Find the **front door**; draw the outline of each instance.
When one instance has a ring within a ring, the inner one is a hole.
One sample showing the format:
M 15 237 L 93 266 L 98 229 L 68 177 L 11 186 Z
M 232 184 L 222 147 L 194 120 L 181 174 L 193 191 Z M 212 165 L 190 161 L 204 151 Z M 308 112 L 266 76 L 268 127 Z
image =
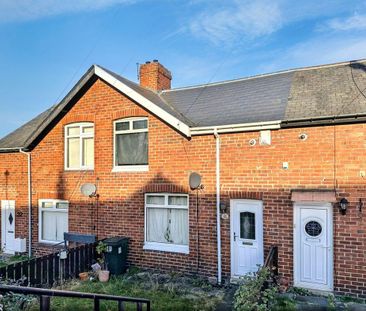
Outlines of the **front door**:
M 1 220 L 2 232 L 2 241 L 1 245 L 3 250 L 5 253 L 14 254 L 15 227 L 15 201 L 4 200 L 2 201 L 1 202 L 1 216 L 2 222 Z
M 258 269 L 258 265 L 263 265 L 264 258 L 263 255 L 263 210 L 261 201 L 247 200 L 231 200 L 231 267 L 232 277 L 239 277 L 251 272 L 256 272 Z
M 332 249 L 333 245 L 332 230 L 332 208 L 331 204 L 325 203 L 321 204 L 301 203 L 295 204 L 294 223 L 294 286 L 320 290 L 331 291 L 333 287 L 333 258 Z

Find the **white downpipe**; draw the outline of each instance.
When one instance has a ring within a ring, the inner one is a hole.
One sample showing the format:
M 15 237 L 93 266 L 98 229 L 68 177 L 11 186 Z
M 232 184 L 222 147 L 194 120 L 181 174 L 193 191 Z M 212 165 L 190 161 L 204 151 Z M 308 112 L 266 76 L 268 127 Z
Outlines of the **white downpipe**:
M 32 255 L 32 206 L 32 200 L 31 173 L 31 154 L 30 152 L 26 152 L 19 148 L 19 152 L 24 154 L 27 155 L 28 161 L 28 227 L 29 231 L 28 238 L 28 256 L 31 257 Z
M 216 142 L 216 201 L 217 235 L 217 256 L 218 278 L 218 284 L 221 285 L 221 278 L 222 280 L 221 273 L 221 228 L 220 207 L 220 137 L 218 133 L 217 128 L 215 128 L 214 135 Z

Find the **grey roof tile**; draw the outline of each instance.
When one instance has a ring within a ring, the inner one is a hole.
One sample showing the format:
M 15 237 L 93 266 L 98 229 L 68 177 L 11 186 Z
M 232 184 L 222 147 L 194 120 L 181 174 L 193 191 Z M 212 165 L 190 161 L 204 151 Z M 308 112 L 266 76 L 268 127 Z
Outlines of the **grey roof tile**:
M 366 114 L 366 69 L 366 60 L 342 63 L 337 64 L 306 68 L 230 81 L 180 89 L 174 89 L 156 93 L 103 68 L 108 73 L 178 119 L 190 126 L 213 126 L 270 121 L 287 121 L 314 118 L 361 114 Z M 65 113 L 69 100 L 95 75 L 92 66 L 63 100 L 59 103 L 0 140 L 0 149 L 9 148 L 27 147 L 46 130 L 48 125 L 61 113 Z
M 258 122 L 284 119 L 288 95 L 291 85 L 293 74 L 292 72 L 287 72 L 274 75 L 244 79 L 198 87 L 165 91 L 161 95 L 167 101 L 179 109 L 185 116 L 193 121 L 198 126 L 206 126 Z

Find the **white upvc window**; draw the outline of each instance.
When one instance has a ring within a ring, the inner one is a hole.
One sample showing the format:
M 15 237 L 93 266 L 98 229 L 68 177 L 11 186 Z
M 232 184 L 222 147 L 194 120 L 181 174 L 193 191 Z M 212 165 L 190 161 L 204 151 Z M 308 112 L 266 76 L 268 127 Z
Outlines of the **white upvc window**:
M 40 199 L 39 202 L 39 242 L 48 243 L 58 243 L 64 241 L 64 232 L 68 232 L 68 218 L 69 202 L 64 200 L 46 199 Z
M 65 126 L 65 170 L 94 170 L 94 123 L 84 122 L 86 123 L 76 123 Z
M 113 172 L 126 171 L 148 171 L 148 118 L 144 117 L 132 117 L 134 118 L 129 118 L 118 120 L 114 122 L 114 165 Z
M 189 198 L 187 194 L 173 194 L 163 193 L 149 194 L 151 193 L 145 195 L 145 234 L 144 249 L 151 250 L 185 253 L 189 254 L 189 212 L 188 214 Z

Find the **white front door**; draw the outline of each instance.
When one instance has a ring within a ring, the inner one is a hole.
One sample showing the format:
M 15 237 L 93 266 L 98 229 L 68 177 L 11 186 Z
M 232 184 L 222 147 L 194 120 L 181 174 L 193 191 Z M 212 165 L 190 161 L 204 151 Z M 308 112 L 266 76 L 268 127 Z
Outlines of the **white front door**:
M 258 269 L 258 265 L 263 265 L 264 260 L 263 253 L 263 209 L 261 201 L 247 200 L 231 200 L 231 271 L 232 277 L 239 277 L 251 272 L 256 272 Z
M 1 202 L 1 216 L 2 222 L 1 220 L 2 232 L 2 241 L 1 245 L 3 250 L 5 253 L 14 254 L 15 227 L 15 201 L 3 200 Z
M 298 287 L 329 291 L 333 290 L 333 239 L 332 234 L 333 230 L 332 213 L 332 207 L 330 203 L 317 204 L 305 203 L 299 204 L 295 204 L 294 223 L 294 285 Z

